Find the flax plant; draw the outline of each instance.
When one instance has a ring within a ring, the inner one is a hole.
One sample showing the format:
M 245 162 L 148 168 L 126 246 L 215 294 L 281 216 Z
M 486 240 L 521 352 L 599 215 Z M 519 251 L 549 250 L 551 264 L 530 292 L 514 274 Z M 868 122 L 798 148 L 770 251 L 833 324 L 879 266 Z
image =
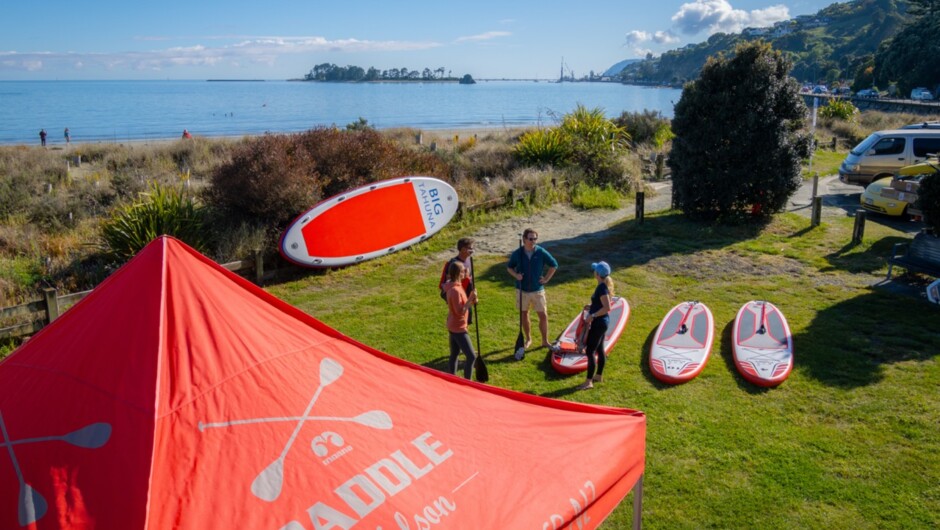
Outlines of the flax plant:
M 161 186 L 152 182 L 149 193 L 141 194 L 141 200 L 121 208 L 109 219 L 103 223 L 101 233 L 103 241 L 102 249 L 109 258 L 119 263 L 128 260 L 151 241 L 161 235 L 172 235 L 204 253 L 207 247 L 204 228 L 205 222 L 205 209 L 182 187 Z

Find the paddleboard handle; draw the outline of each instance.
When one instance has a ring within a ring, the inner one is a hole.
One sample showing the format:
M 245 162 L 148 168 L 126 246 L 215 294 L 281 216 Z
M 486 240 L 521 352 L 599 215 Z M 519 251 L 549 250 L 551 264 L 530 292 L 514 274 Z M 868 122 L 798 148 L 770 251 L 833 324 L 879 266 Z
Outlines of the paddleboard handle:
M 692 302 L 688 302 L 689 306 L 688 310 L 687 310 L 679 324 L 677 331 L 678 334 L 685 334 L 688 330 L 686 323 L 688 317 L 694 307 L 699 302 L 695 301 L 690 301 Z
M 762 335 L 766 333 L 765 318 L 766 302 L 761 300 L 760 304 L 762 309 L 761 311 L 760 322 L 760 327 L 757 331 L 757 333 Z

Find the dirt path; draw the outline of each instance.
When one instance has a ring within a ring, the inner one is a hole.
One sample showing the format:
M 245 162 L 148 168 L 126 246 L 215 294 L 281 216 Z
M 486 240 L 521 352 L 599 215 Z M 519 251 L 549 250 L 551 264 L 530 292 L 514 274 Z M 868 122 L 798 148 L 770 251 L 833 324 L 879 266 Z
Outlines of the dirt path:
M 580 210 L 565 204 L 556 205 L 549 209 L 540 211 L 528 216 L 498 222 L 485 226 L 470 236 L 476 238 L 475 251 L 481 253 L 507 255 L 517 248 L 522 231 L 528 227 L 536 229 L 540 236 L 540 244 L 548 244 L 552 241 L 580 238 L 588 240 L 618 222 L 635 217 L 635 204 L 631 202 L 628 206 L 615 210 Z M 648 212 L 661 211 L 669 208 L 671 199 L 671 186 L 667 183 L 657 183 L 654 187 L 654 193 L 648 193 L 644 208 Z
M 478 253 L 507 255 L 517 248 L 522 230 L 528 226 L 538 230 L 542 244 L 549 244 L 553 241 L 581 238 L 588 240 L 621 221 L 635 218 L 635 204 L 631 203 L 617 210 L 580 210 L 565 204 L 555 205 L 549 209 L 537 212 L 531 215 L 498 222 L 485 226 L 470 235 L 476 239 L 475 248 Z M 854 212 L 858 205 L 858 198 L 861 188 L 840 183 L 835 175 L 820 179 L 817 192 L 823 199 L 823 217 L 844 216 Z M 668 209 L 671 205 L 671 182 L 651 183 L 652 191 L 647 193 L 645 211 L 650 213 Z M 811 213 L 812 182 L 808 180 L 790 200 L 787 210 L 809 217 Z M 443 254 L 452 254 L 450 250 Z

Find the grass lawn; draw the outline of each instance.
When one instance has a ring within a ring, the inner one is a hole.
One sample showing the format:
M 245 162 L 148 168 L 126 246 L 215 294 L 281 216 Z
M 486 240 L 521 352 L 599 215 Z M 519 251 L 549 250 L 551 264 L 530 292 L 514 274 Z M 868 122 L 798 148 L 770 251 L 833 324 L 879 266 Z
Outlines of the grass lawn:
M 813 154 L 812 167 L 812 172 L 808 171 L 809 167 L 808 162 L 804 163 L 804 167 L 807 178 L 811 178 L 813 173 L 823 176 L 837 174 L 839 167 L 847 155 L 847 151 L 834 151 L 823 149 L 819 149 Z
M 920 299 L 869 286 L 885 275 L 885 258 L 892 244 L 906 235 L 870 222 L 863 245 L 851 246 L 852 218 L 841 218 L 812 230 L 806 218 L 784 213 L 763 227 L 702 227 L 672 212 L 647 216 L 643 225 L 627 220 L 590 241 L 542 242 L 562 264 L 548 290 L 551 338 L 556 337 L 594 289 L 589 263 L 604 258 L 613 265 L 617 291 L 632 305 L 632 316 L 607 365 L 604 382 L 587 392 L 573 390 L 583 377 L 554 374 L 543 349 L 518 362 L 511 360 L 518 322 L 504 256 L 476 256 L 482 350 L 490 368 L 491 384 L 531 394 L 643 410 L 648 422 L 643 518 L 645 528 L 924 528 L 940 526 L 940 369 L 937 364 L 939 308 Z M 272 293 L 358 340 L 416 363 L 443 369 L 447 358 L 446 310 L 436 291 L 441 262 L 434 257 L 472 229 L 455 227 L 418 246 L 389 257 L 340 270 L 316 273 L 268 288 Z M 769 299 L 785 313 L 794 334 L 796 365 L 789 379 L 776 389 L 762 389 L 745 382 L 733 367 L 730 345 L 731 322 L 740 306 L 750 299 Z M 667 309 L 686 298 L 703 301 L 712 309 L 717 325 L 713 356 L 698 379 L 671 387 L 652 378 L 647 364 L 652 334 Z M 604 524 L 604 528 L 629 528 L 632 514 L 629 496 Z

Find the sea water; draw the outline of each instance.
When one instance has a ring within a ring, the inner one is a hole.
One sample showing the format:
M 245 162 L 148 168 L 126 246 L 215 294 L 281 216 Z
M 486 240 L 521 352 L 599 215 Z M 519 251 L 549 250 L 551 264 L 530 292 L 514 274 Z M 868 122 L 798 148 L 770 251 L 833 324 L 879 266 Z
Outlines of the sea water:
M 472 85 L 439 82 L 331 83 L 275 81 L 0 81 L 0 144 L 39 144 L 39 129 L 46 129 L 50 145 L 64 144 L 64 128 L 69 127 L 72 142 L 120 142 L 130 140 L 179 138 L 185 129 L 198 136 L 234 136 L 303 131 L 319 126 L 345 126 L 362 118 L 376 128 L 410 127 L 424 129 L 494 128 L 556 124 L 561 117 L 581 104 L 589 109 L 602 108 L 608 117 L 616 117 L 625 111 L 655 110 L 670 118 L 682 90 L 633 86 L 616 83 L 562 83 L 523 81 L 482 81 Z

